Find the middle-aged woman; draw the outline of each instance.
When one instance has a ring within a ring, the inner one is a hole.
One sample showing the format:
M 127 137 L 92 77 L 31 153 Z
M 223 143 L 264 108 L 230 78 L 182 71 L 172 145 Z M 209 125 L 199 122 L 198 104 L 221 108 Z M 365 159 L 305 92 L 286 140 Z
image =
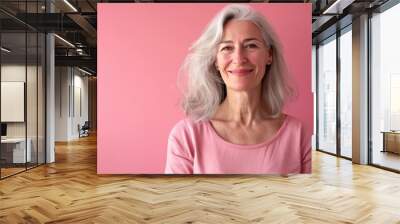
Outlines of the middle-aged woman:
M 291 89 L 287 83 L 287 70 L 278 38 L 263 16 L 248 6 L 234 4 L 226 7 L 217 14 L 197 41 L 193 44 L 184 64 L 183 68 L 188 76 L 183 103 L 183 108 L 187 117 L 176 124 L 169 135 L 165 173 L 170 174 L 236 174 L 241 173 L 274 174 L 311 173 L 311 153 L 310 138 L 304 130 L 303 126 L 297 119 L 282 112 L 282 108 L 287 99 L 291 94 Z

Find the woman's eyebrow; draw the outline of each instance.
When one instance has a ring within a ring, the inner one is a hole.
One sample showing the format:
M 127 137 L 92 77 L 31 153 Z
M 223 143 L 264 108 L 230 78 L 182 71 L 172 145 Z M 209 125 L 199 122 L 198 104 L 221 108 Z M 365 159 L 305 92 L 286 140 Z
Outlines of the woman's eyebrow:
M 222 44 L 233 43 L 233 41 L 229 40 L 225 40 L 223 41 L 222 41 L 218 44 Z
M 242 42 L 255 41 L 262 42 L 262 41 L 256 38 L 247 38 Z
M 262 42 L 262 41 L 257 38 L 245 38 L 243 42 L 255 41 Z M 224 40 L 222 41 L 218 44 L 222 44 L 233 43 L 233 41 L 231 40 Z

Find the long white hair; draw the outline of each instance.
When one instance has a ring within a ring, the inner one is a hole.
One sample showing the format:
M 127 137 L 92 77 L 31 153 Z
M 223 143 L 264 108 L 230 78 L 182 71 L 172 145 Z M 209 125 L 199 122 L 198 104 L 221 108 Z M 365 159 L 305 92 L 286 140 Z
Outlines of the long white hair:
M 261 14 L 246 5 L 238 4 L 231 4 L 222 9 L 212 20 L 200 37 L 191 47 L 189 52 L 181 68 L 179 82 L 184 82 L 184 88 L 182 106 L 185 114 L 196 121 L 211 119 L 219 106 L 226 97 L 226 87 L 215 65 L 218 44 L 222 41 L 224 25 L 231 20 L 244 20 L 253 22 L 260 30 L 265 43 L 267 47 L 272 49 L 272 64 L 267 66 L 265 75 L 262 81 L 262 98 L 269 109 L 272 117 L 278 116 L 281 112 L 287 97 L 291 96 L 293 92 L 288 83 L 288 70 L 282 52 L 282 47 L 280 42 L 272 27 Z M 182 75 L 185 76 L 182 80 Z

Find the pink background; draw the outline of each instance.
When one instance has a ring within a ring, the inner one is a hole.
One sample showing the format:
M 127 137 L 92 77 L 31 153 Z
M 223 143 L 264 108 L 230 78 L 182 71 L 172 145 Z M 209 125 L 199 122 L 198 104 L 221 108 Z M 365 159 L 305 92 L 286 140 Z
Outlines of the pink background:
M 176 122 L 184 117 L 179 105 L 180 94 L 176 84 L 178 70 L 184 59 L 190 46 L 200 35 L 210 21 L 226 4 L 191 4 L 121 4 L 99 3 L 98 8 L 98 117 L 97 173 L 102 174 L 154 174 L 163 173 L 164 169 L 168 134 Z M 303 121 L 311 133 L 313 126 L 313 99 L 311 88 L 311 4 L 273 4 L 258 3 L 249 5 L 262 12 L 275 29 L 284 45 L 285 57 L 299 94 L 298 98 L 287 106 L 285 111 Z

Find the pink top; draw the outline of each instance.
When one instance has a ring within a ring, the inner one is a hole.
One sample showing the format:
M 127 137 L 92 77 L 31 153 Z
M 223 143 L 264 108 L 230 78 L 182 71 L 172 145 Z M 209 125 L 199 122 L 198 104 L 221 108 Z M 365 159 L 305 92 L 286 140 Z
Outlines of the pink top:
M 301 173 L 311 173 L 311 137 L 307 135 L 300 121 L 291 116 L 287 115 L 281 127 L 272 139 L 262 143 L 249 145 L 234 144 L 226 141 L 217 134 L 210 121 L 202 121 L 195 123 L 188 119 L 182 120 L 176 124 L 169 135 L 167 157 L 165 173 L 170 174 L 278 174 Z

